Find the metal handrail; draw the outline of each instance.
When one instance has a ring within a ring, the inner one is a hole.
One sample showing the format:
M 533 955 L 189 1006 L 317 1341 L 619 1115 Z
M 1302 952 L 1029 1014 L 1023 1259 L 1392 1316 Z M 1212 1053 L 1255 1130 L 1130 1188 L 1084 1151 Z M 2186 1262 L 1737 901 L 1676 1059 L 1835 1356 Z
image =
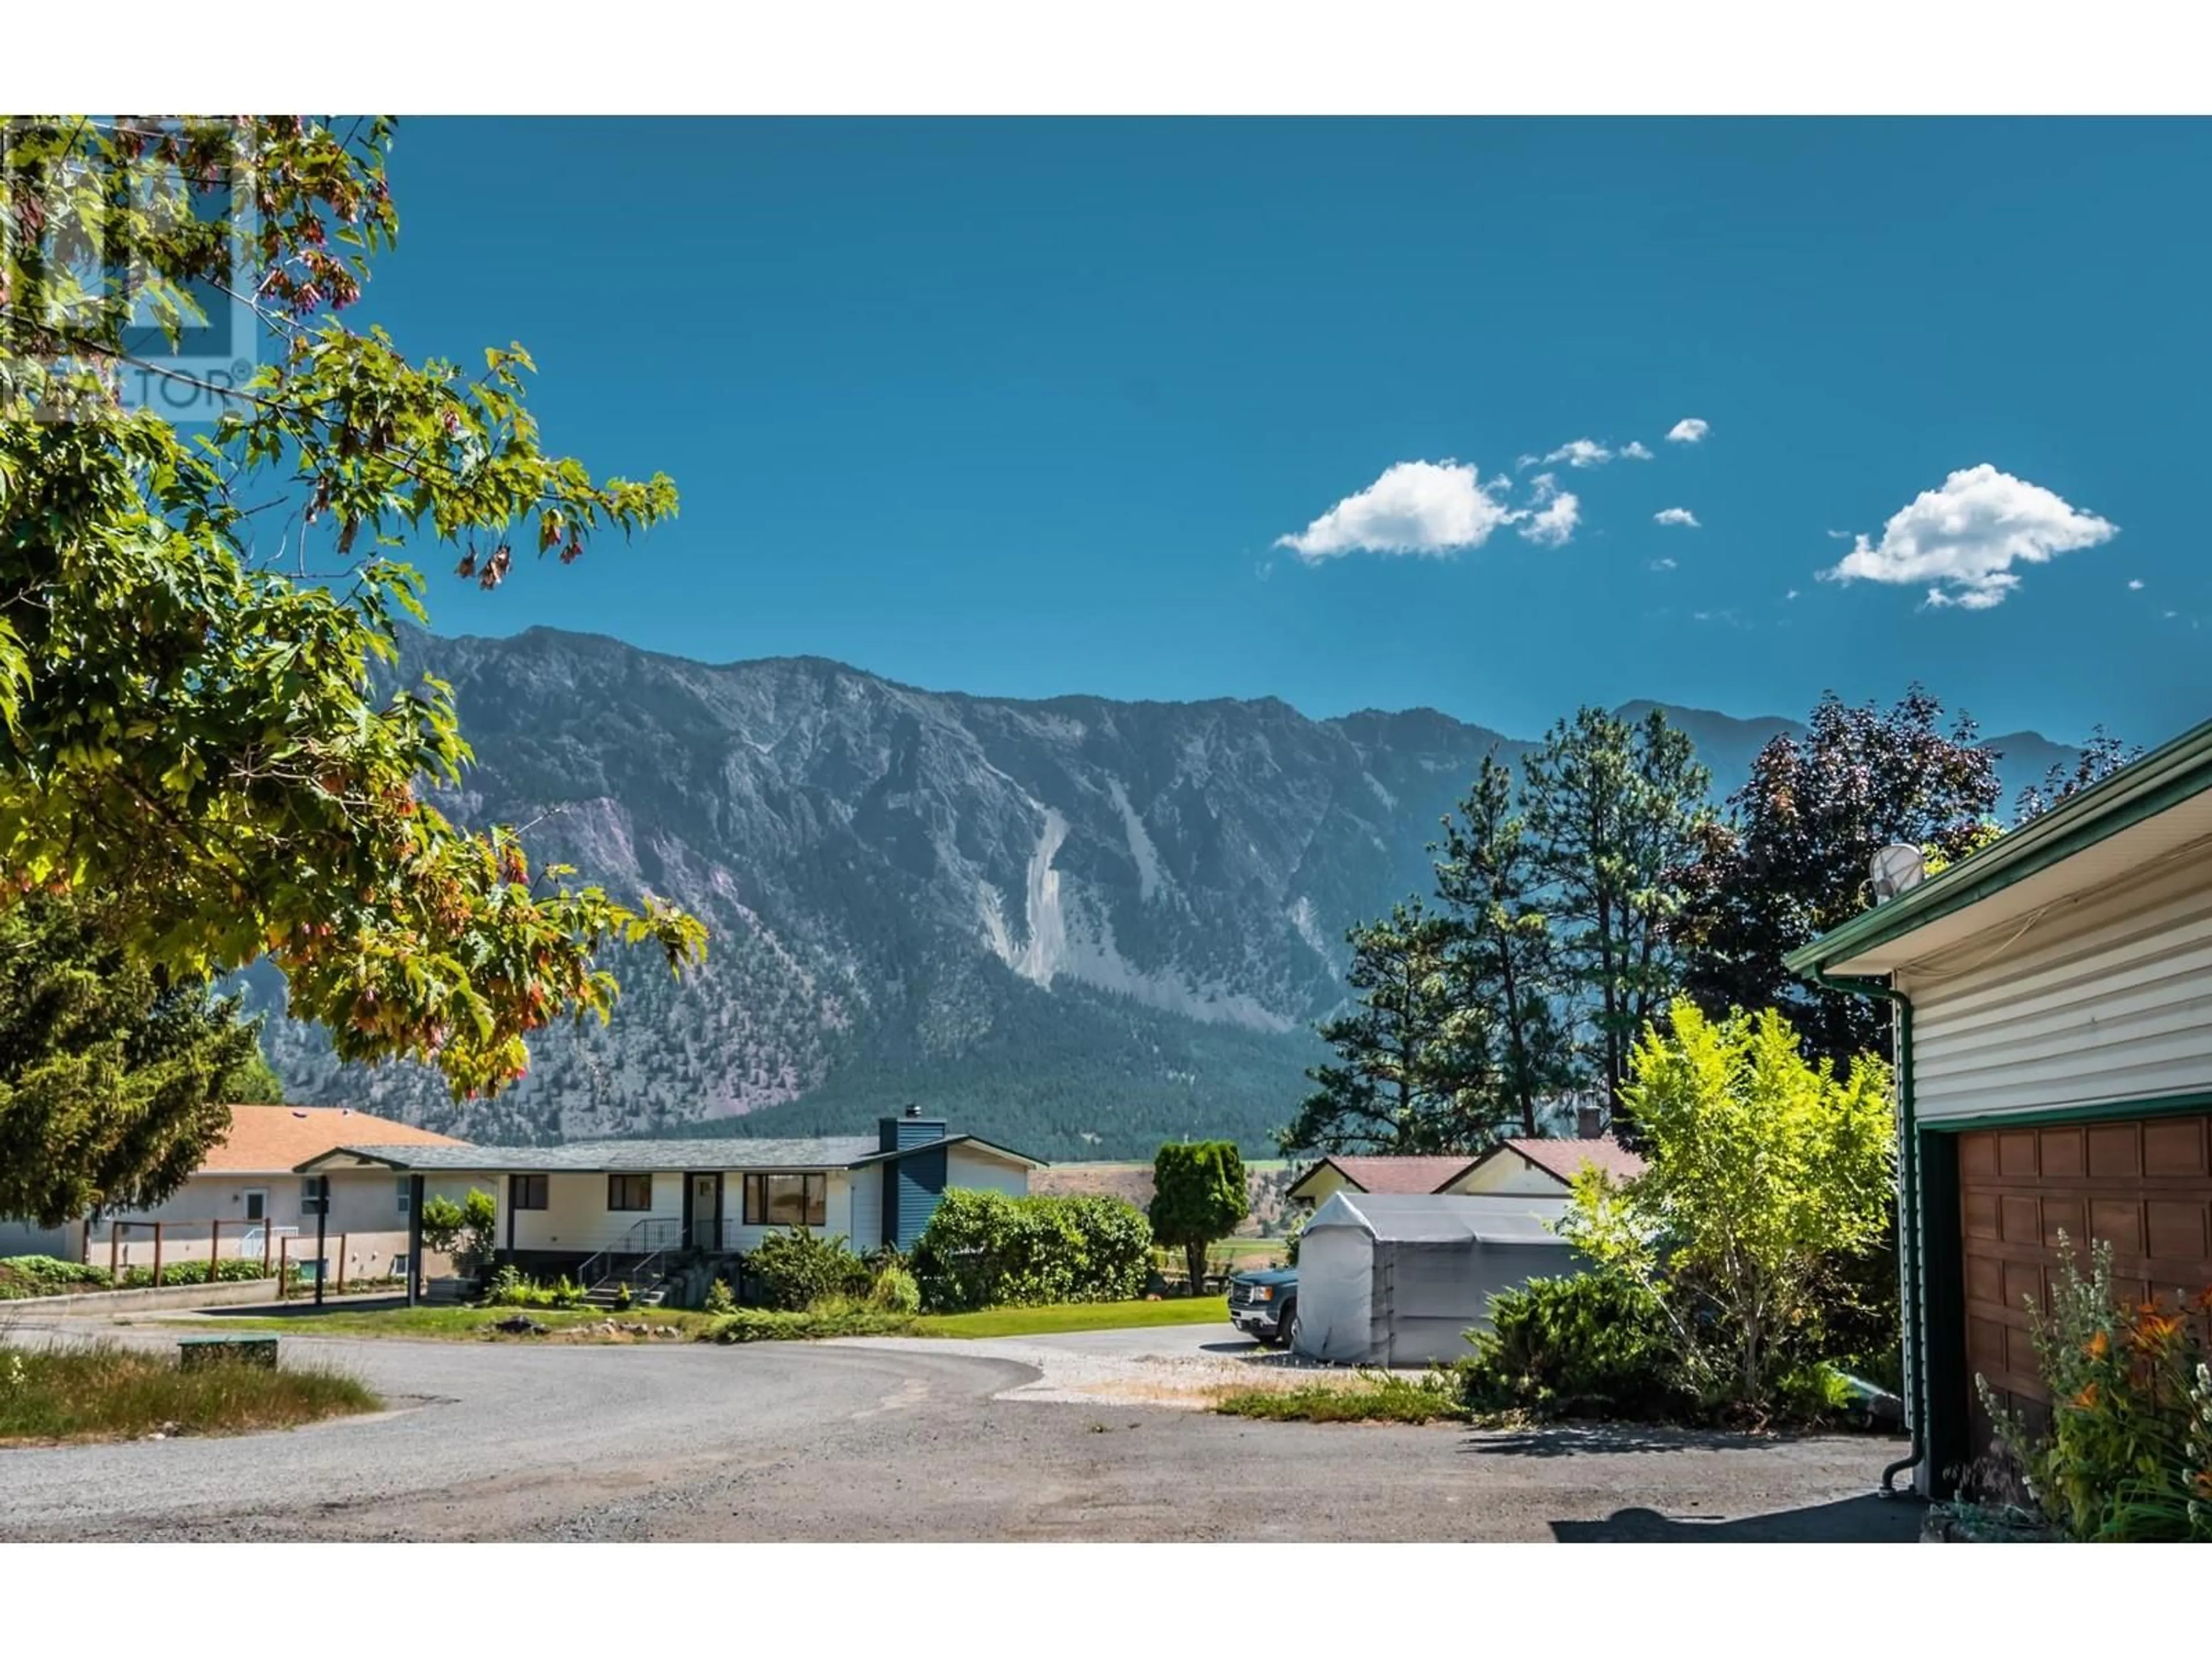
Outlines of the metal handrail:
M 666 1217 L 646 1217 L 633 1224 L 619 1240 L 587 1257 L 577 1270 L 578 1281 L 588 1288 L 598 1281 L 594 1273 L 611 1276 L 614 1261 L 623 1256 L 642 1256 L 648 1261 L 665 1254 L 670 1246 L 653 1242 L 654 1237 L 648 1230 L 657 1227 L 667 1227 L 679 1230 L 675 1236 L 680 1237 L 681 1218 Z

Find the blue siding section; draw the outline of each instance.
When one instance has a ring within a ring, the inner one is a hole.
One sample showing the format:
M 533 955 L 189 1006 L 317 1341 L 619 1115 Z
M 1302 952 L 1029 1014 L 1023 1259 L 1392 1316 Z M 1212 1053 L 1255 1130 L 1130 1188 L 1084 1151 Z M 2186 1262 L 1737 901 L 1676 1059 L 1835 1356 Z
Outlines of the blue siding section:
M 942 1146 L 922 1150 L 894 1161 L 885 1171 L 886 1240 L 895 1239 L 901 1250 L 911 1249 L 934 1212 L 945 1188 L 948 1168 L 947 1151 Z

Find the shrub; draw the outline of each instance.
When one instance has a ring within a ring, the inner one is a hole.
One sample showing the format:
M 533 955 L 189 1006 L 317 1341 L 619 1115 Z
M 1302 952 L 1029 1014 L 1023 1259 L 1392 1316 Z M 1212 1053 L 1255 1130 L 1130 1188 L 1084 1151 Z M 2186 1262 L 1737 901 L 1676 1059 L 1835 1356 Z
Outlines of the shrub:
M 1192 1295 L 1201 1294 L 1209 1246 L 1230 1236 L 1249 1214 L 1249 1190 L 1241 1154 L 1232 1141 L 1168 1143 L 1158 1149 L 1154 1166 L 1154 1194 L 1147 1214 L 1152 1233 L 1158 1242 L 1182 1250 Z
M 164 1286 L 204 1285 L 209 1282 L 210 1262 L 203 1259 L 164 1263 L 161 1270 L 160 1284 Z M 216 1283 L 260 1280 L 274 1275 L 274 1267 L 265 1274 L 258 1259 L 223 1258 L 216 1264 Z M 115 1281 L 118 1288 L 144 1288 L 155 1285 L 151 1265 L 125 1268 Z
M 0 1259 L 0 1301 L 108 1289 L 113 1283 L 107 1267 L 72 1262 L 46 1255 L 35 1255 Z
M 442 1195 L 432 1195 L 423 1202 L 420 1217 L 422 1238 L 430 1250 L 452 1255 L 457 1272 L 465 1278 L 480 1273 L 495 1255 L 496 1235 L 496 1201 L 489 1192 L 471 1188 L 459 1204 Z
M 563 1309 L 583 1305 L 585 1289 L 563 1275 L 550 1284 L 535 1281 L 511 1264 L 499 1268 L 492 1276 L 482 1298 L 483 1305 L 546 1309 Z
M 727 1282 L 717 1277 L 708 1286 L 702 1303 L 702 1311 L 712 1316 L 727 1315 L 736 1310 L 736 1300 Z
M 1485 1411 L 1523 1410 L 1541 1415 L 1665 1418 L 1695 1409 L 1698 1397 L 1687 1382 L 1671 1329 L 1657 1298 L 1630 1279 L 1595 1271 L 1563 1279 L 1537 1279 L 1492 1298 L 1490 1328 L 1468 1334 L 1475 1352 L 1459 1366 L 1466 1400 L 1470 1408 Z
M 1145 1214 L 1122 1200 L 1096 1196 L 1011 1196 L 994 1191 L 955 1189 L 946 1192 L 913 1252 L 913 1271 L 924 1305 L 935 1312 L 966 1311 L 992 1306 L 1130 1300 L 1142 1295 L 1152 1243 Z
M 896 1334 L 907 1328 L 910 1322 L 907 1316 L 856 1304 L 845 1298 L 831 1297 L 806 1310 L 740 1309 L 715 1321 L 707 1333 L 708 1340 L 726 1345 L 765 1340 L 811 1340 L 826 1337 Z
M 921 1296 L 917 1282 L 910 1273 L 899 1266 L 888 1266 L 878 1270 L 870 1294 L 870 1301 L 875 1307 L 888 1311 L 909 1315 L 919 1313 L 921 1307 Z
M 2112 1297 L 2111 1244 L 2098 1241 L 2085 1279 L 2062 1231 L 2058 1238 L 2060 1268 L 2047 1316 L 2030 1306 L 2039 1376 L 2051 1400 L 2050 1432 L 2033 1435 L 1980 1376 L 1975 1379 L 2002 1444 L 2020 1468 L 2030 1495 L 2052 1525 L 2072 1538 L 2114 1541 L 2212 1541 L 2212 1286 L 2171 1312 L 2157 1303 L 2124 1306 Z
M 744 1270 L 757 1301 L 770 1310 L 798 1311 L 829 1297 L 866 1297 L 874 1276 L 842 1237 L 817 1237 L 802 1226 L 768 1235 L 744 1260 Z

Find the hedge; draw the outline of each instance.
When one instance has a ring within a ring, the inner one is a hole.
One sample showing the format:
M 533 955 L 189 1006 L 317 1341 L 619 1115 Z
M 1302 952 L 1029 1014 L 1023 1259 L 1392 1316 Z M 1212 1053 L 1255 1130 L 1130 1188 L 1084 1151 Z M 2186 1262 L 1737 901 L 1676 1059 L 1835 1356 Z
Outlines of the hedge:
M 933 1312 L 959 1312 L 989 1307 L 1134 1299 L 1144 1292 L 1152 1245 L 1152 1229 L 1143 1212 L 1123 1200 L 1097 1196 L 1010 1196 L 995 1191 L 955 1189 L 947 1190 L 914 1249 L 913 1269 L 926 1308 Z

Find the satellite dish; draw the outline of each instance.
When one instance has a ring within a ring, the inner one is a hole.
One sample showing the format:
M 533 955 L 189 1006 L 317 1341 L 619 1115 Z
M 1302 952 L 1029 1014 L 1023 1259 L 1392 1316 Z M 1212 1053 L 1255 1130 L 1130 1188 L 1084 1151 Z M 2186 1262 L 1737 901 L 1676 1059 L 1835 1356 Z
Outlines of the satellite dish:
M 1896 896 L 1917 886 L 1925 878 L 1924 856 L 1919 848 L 1906 844 L 1893 844 L 1880 848 L 1870 862 L 1871 887 L 1877 904 Z

